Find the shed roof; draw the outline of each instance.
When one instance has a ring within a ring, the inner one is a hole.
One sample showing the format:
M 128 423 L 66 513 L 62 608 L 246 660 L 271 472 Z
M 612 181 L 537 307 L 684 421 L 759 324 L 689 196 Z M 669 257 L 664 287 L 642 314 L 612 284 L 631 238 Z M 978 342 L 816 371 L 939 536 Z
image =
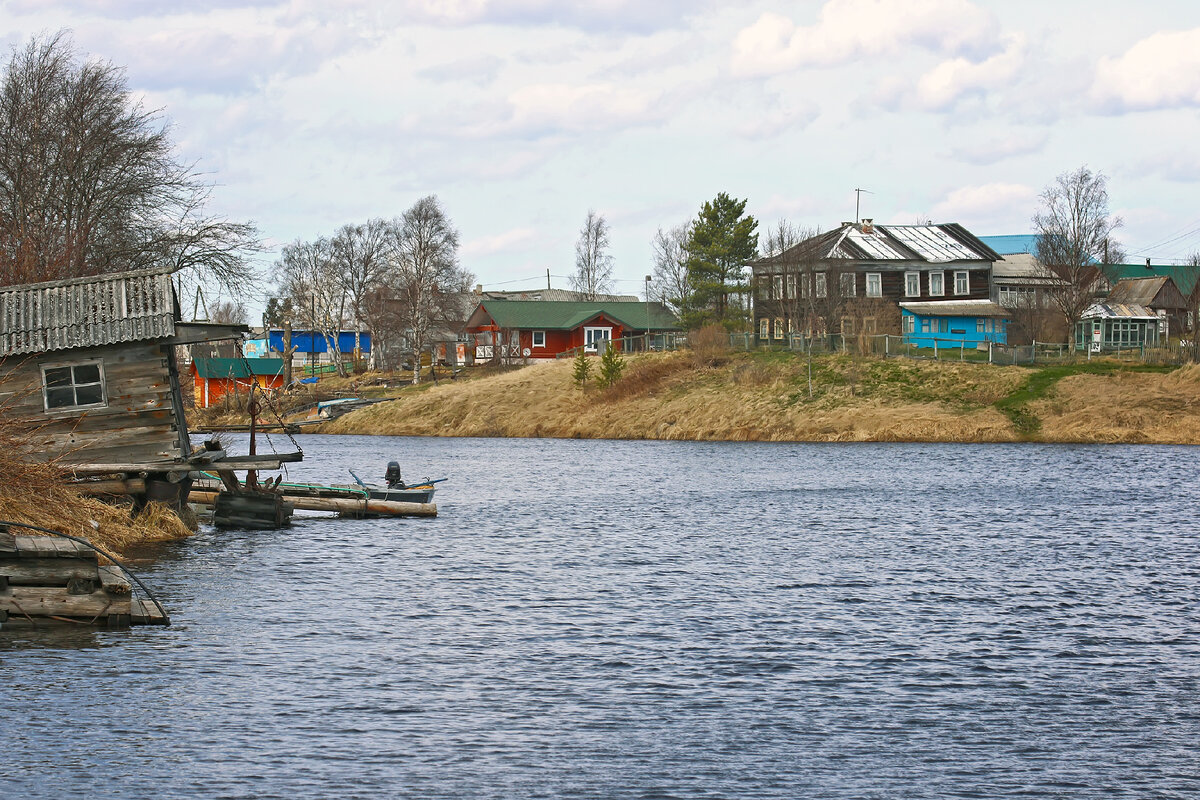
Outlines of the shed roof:
M 253 376 L 276 376 L 282 374 L 284 365 L 282 359 L 276 358 L 197 358 L 192 362 L 197 374 L 200 378 L 211 379 L 247 378 Z
M 1173 280 L 1164 275 L 1154 277 L 1128 278 L 1119 280 L 1108 295 L 1107 302 L 1145 306 L 1149 308 L 1182 309 L 1186 307 L 1186 302 Z
M 1098 318 L 1105 319 L 1121 318 L 1134 319 L 1158 319 L 1157 315 L 1152 310 L 1140 305 L 1104 302 L 1094 304 L 1083 313 L 1081 319 L 1094 319 Z
M 661 303 L 542 301 L 483 300 L 468 321 L 467 328 L 483 326 L 490 317 L 501 329 L 573 330 L 602 314 L 632 330 L 642 330 L 648 327 L 653 330 L 677 330 L 679 327 L 673 314 Z
M 928 317 L 972 317 L 1011 318 L 1011 312 L 988 299 L 975 300 L 916 302 L 899 302 L 900 307 L 916 315 Z
M 1152 265 L 1148 266 L 1144 264 L 1108 264 L 1101 267 L 1104 274 L 1114 285 L 1123 279 L 1165 276 L 1170 277 L 1175 283 L 1180 292 L 1185 296 L 1191 293 L 1200 275 L 1200 267 L 1185 265 Z
M 166 267 L 23 285 L 0 286 L 0 356 L 26 354 L 173 337 L 178 316 L 171 279 L 173 268 Z

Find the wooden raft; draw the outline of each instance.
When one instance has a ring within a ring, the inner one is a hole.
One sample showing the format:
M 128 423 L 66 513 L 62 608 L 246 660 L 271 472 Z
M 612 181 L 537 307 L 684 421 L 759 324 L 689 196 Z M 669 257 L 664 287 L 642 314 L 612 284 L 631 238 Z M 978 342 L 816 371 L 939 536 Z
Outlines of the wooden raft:
M 0 625 L 38 625 L 56 622 L 126 627 L 132 625 L 167 624 L 155 603 L 132 597 L 131 585 L 118 567 L 99 565 L 96 552 L 83 544 L 53 536 L 16 535 L 0 530 Z

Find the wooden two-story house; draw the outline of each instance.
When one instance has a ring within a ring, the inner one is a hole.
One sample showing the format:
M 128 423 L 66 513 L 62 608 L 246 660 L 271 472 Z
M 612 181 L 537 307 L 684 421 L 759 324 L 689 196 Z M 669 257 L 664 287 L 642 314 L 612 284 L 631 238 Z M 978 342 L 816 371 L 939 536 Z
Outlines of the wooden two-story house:
M 1002 257 L 959 224 L 877 225 L 870 220 L 843 224 L 835 229 L 804 240 L 776 254 L 758 259 L 750 264 L 754 289 L 754 327 L 760 344 L 784 341 L 789 333 L 901 333 L 900 303 L 990 300 L 993 263 Z

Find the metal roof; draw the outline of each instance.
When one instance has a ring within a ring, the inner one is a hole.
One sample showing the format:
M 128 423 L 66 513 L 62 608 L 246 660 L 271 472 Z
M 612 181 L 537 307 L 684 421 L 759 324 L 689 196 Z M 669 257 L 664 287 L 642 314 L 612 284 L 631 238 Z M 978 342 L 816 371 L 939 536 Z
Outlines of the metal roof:
M 661 303 L 538 301 L 490 300 L 484 299 L 467 322 L 467 328 L 482 326 L 488 317 L 501 329 L 526 329 L 571 330 L 602 314 L 634 331 L 649 327 L 654 330 L 675 330 L 679 327 L 673 314 Z
M 899 302 L 901 308 L 919 316 L 930 317 L 983 317 L 1008 318 L 1012 316 L 1008 310 L 989 300 L 982 299 L 978 300 L 913 302 Z
M 1035 251 L 1038 238 L 1038 234 L 1011 234 L 1007 235 L 982 236 L 978 239 L 1001 256 L 1024 254 L 1032 255 Z
M 177 319 L 171 276 L 174 268 L 160 268 L 24 285 L 0 286 L 0 356 L 27 354 L 172 337 Z
M 1182 294 L 1186 295 L 1193 291 L 1200 273 L 1200 267 L 1185 265 L 1153 265 L 1149 266 L 1143 264 L 1107 264 L 1100 267 L 1109 281 L 1115 284 L 1121 280 L 1129 278 L 1139 278 L 1161 276 L 1168 276 L 1173 280 Z
M 840 259 L 864 262 L 950 263 L 965 262 L 993 262 L 1002 260 L 1001 256 L 960 225 L 953 223 L 922 225 L 877 225 L 865 220 L 861 223 L 847 223 L 839 228 L 803 241 L 779 254 L 758 260 L 755 264 L 790 263 L 806 259 L 829 260 Z
M 246 378 L 253 376 L 277 376 L 283 373 L 284 364 L 282 358 L 197 358 L 193 361 L 198 377 L 208 379 Z
M 1106 298 L 1106 302 L 1145 306 L 1150 308 L 1181 309 L 1186 308 L 1186 301 L 1170 277 L 1160 276 L 1136 278 L 1127 278 L 1119 280 Z
M 1082 318 L 1087 319 L 1101 318 L 1106 319 L 1118 318 L 1141 319 L 1158 319 L 1158 314 L 1141 305 L 1103 302 L 1094 304 L 1083 313 Z

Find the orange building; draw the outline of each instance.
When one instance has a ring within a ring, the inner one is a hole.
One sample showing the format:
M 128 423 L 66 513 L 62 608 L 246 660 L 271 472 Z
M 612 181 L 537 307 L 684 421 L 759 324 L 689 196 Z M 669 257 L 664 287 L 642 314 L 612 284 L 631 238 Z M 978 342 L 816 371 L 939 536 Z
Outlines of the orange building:
M 283 360 L 278 358 L 198 358 L 193 361 L 191 369 L 194 380 L 195 407 L 207 407 L 214 404 L 226 394 L 233 392 L 240 394 L 248 392 L 252 383 L 262 389 L 277 389 L 283 386 Z

